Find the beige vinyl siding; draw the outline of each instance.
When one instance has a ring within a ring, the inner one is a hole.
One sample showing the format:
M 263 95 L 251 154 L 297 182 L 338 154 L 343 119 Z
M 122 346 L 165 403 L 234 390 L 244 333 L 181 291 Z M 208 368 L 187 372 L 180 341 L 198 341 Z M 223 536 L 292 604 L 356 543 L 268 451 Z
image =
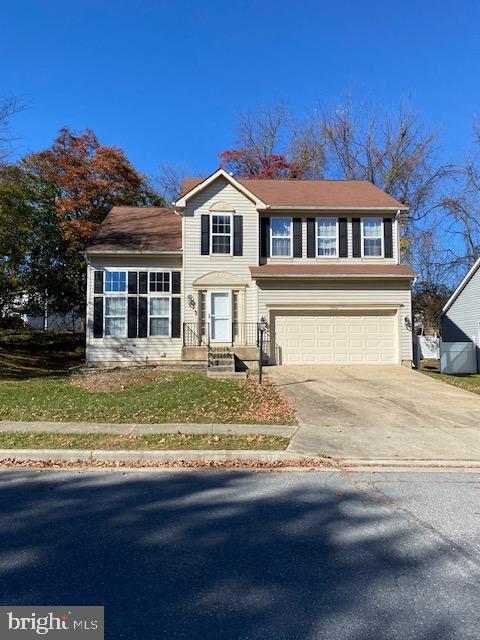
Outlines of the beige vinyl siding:
M 226 272 L 233 275 L 237 280 L 245 285 L 245 317 L 237 319 L 241 322 L 256 322 L 257 318 L 255 285 L 251 279 L 249 267 L 258 264 L 259 240 L 259 228 L 258 213 L 253 203 L 223 178 L 219 178 L 188 202 L 184 214 L 184 266 L 185 296 L 192 295 L 196 300 L 196 291 L 192 283 L 202 276 L 212 272 Z M 235 256 L 201 255 L 201 215 L 210 213 L 210 207 L 217 202 L 226 202 L 234 208 L 234 215 L 243 215 L 243 256 Z M 198 318 L 198 309 L 185 305 L 185 322 L 195 322 Z
M 282 214 L 276 212 L 273 214 L 262 213 L 261 216 L 270 217 L 301 217 L 302 221 L 302 258 L 274 257 L 267 258 L 267 262 L 278 263 L 333 263 L 337 262 L 344 263 L 376 263 L 399 264 L 399 230 L 397 216 L 392 216 L 393 221 L 392 228 L 393 252 L 393 258 L 389 259 L 377 258 L 353 258 L 352 222 L 352 218 L 372 217 L 377 218 L 382 218 L 390 217 L 392 214 L 382 213 L 365 214 L 361 213 L 357 215 L 348 214 L 343 215 L 337 212 L 323 212 L 309 215 L 308 217 L 340 218 L 347 217 L 347 232 L 348 258 L 307 258 L 307 217 L 289 213 Z
M 182 256 L 151 257 L 143 256 L 104 256 L 87 257 L 87 267 L 86 356 L 87 364 L 103 365 L 112 364 L 124 365 L 139 363 L 143 364 L 167 361 L 181 361 L 182 338 L 153 337 L 143 338 L 93 338 L 93 282 L 95 270 L 107 270 L 111 268 L 135 271 L 151 271 L 174 270 L 182 272 Z M 183 300 L 183 277 L 181 283 L 181 300 Z M 181 302 L 181 318 L 183 321 L 183 302 Z
M 350 306 L 354 308 L 361 307 L 399 306 L 399 315 L 398 320 L 401 339 L 401 360 L 408 360 L 412 359 L 412 340 L 411 331 L 407 328 L 405 319 L 411 320 L 411 296 L 408 282 L 394 281 L 357 282 L 313 283 L 302 281 L 271 282 L 266 280 L 258 282 L 258 304 L 259 314 L 269 318 L 270 309 L 284 309 L 288 310 L 311 309 L 330 306 L 340 309 Z

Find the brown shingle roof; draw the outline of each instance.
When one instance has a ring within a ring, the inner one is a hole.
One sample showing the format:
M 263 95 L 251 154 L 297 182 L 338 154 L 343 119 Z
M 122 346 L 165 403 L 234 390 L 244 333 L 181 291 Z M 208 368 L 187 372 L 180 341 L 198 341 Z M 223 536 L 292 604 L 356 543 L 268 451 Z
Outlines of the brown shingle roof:
M 382 263 L 372 264 L 311 264 L 307 263 L 303 264 L 281 264 L 269 263 L 264 265 L 250 267 L 250 271 L 253 278 L 270 277 L 280 277 L 284 276 L 291 277 L 301 277 L 305 276 L 312 277 L 316 276 L 335 277 L 346 277 L 350 276 L 357 277 L 361 276 L 380 277 L 392 276 L 393 277 L 415 277 L 415 273 L 410 266 L 403 264 L 386 264 Z
M 95 236 L 86 250 L 91 252 L 108 251 L 116 252 L 129 251 L 179 251 L 182 247 L 182 216 L 175 213 L 173 209 L 158 207 L 147 207 L 115 206 L 110 211 L 100 226 Z
M 350 208 L 365 207 L 406 208 L 401 203 L 368 181 L 356 180 L 307 180 L 285 179 L 274 180 L 268 179 L 238 179 L 237 181 L 267 205 L 278 207 L 352 207 Z M 182 185 L 181 194 L 183 196 L 202 182 L 205 178 L 185 178 Z

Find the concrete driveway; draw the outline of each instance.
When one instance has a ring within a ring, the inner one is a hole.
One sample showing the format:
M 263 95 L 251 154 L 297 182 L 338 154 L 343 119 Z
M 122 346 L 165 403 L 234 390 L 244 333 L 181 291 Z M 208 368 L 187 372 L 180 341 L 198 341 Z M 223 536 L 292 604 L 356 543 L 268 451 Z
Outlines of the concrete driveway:
M 404 367 L 306 366 L 287 365 L 269 368 L 270 378 L 294 404 L 301 426 L 290 446 L 292 451 L 311 454 L 323 454 L 342 459 L 366 459 L 445 460 L 480 461 L 480 396 L 456 388 Z

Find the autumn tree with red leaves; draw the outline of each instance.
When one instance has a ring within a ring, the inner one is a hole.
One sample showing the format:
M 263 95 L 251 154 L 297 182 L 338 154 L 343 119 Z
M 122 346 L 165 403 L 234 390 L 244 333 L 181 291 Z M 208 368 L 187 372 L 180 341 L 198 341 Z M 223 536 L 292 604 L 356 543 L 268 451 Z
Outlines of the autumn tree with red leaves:
M 75 250 L 84 246 L 90 239 L 112 206 L 125 205 L 157 205 L 162 204 L 158 195 L 149 184 L 146 178 L 135 169 L 121 149 L 115 146 L 105 146 L 101 144 L 93 131 L 88 129 L 79 134 L 75 134 L 68 128 L 63 128 L 50 148 L 40 152 L 32 154 L 26 158 L 27 163 L 40 179 L 52 185 L 55 191 L 55 210 L 59 226 L 62 230 L 65 238 Z
M 250 147 L 245 149 L 233 150 L 226 150 L 220 153 L 221 166 L 235 176 L 241 178 L 273 179 L 286 178 L 302 178 L 302 172 L 300 168 L 294 164 L 287 161 L 283 155 L 274 153 L 265 154 L 257 147 Z

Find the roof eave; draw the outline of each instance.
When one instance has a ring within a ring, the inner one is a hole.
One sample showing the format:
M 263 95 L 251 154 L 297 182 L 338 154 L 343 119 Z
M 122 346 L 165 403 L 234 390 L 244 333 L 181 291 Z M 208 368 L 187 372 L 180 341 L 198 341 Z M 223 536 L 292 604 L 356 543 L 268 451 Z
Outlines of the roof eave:
M 269 210 L 280 211 L 294 210 L 303 211 L 343 211 L 347 212 L 364 211 L 384 211 L 393 212 L 408 211 L 409 207 L 397 206 L 328 206 L 324 205 L 320 206 L 281 205 L 267 205 L 265 208 Z
M 480 257 L 477 260 L 468 272 L 460 283 L 444 306 L 442 310 L 439 315 L 439 319 L 441 319 L 454 303 L 480 266 Z
M 180 250 L 168 250 L 164 251 L 158 250 L 125 250 L 103 249 L 86 249 L 83 253 L 86 255 L 182 255 L 184 251 Z
M 251 273 L 251 277 L 255 279 L 334 279 L 405 279 L 412 280 L 416 277 L 415 274 L 300 274 L 283 273 L 277 274 L 259 274 Z

